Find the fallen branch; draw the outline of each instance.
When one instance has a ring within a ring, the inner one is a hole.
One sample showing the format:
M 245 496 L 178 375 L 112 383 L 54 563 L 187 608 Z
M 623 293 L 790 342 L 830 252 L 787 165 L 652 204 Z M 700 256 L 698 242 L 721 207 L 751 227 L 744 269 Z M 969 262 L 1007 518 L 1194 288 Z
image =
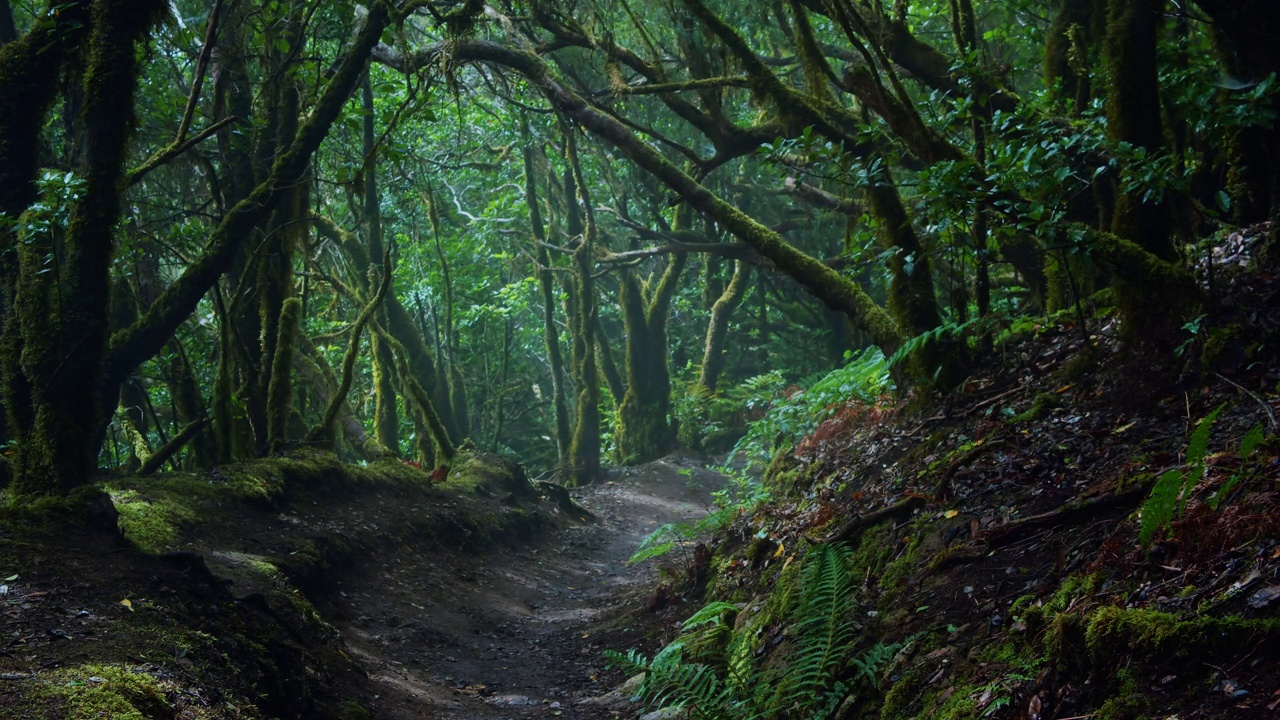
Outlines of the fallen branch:
M 1056 510 L 1016 520 L 1004 525 L 980 531 L 975 535 L 975 539 L 986 543 L 989 548 L 1003 547 L 1017 541 L 1028 532 L 1044 528 L 1049 528 L 1102 512 L 1119 509 L 1130 510 L 1147 497 L 1154 480 L 1127 488 L 1121 492 L 1087 499 L 1079 499 L 1065 504 Z
M 832 535 L 822 539 L 810 538 L 814 543 L 823 544 L 851 541 L 857 537 L 863 529 L 879 524 L 888 520 L 910 517 L 916 510 L 923 507 L 927 503 L 927 499 L 922 495 L 911 495 L 892 505 L 867 514 L 854 516 Z
M 175 436 L 148 457 L 141 465 L 136 475 L 141 477 L 151 475 L 158 471 L 160 467 L 196 436 L 208 424 L 208 418 L 199 418 L 189 423 Z

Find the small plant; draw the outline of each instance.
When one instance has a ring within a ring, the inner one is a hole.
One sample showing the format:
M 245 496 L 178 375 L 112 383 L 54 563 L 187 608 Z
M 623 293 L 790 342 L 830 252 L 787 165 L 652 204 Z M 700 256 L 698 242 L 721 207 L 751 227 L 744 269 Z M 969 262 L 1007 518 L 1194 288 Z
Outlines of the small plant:
M 1233 473 L 1209 501 L 1210 508 L 1217 512 L 1225 502 L 1229 499 L 1232 492 L 1242 480 L 1254 474 L 1257 470 L 1256 464 L 1251 465 L 1251 461 L 1256 459 L 1266 444 L 1267 437 L 1261 424 L 1253 426 L 1241 439 L 1237 450 L 1241 461 L 1241 468 Z
M 1199 421 L 1189 440 L 1185 460 L 1187 469 L 1174 468 L 1166 471 L 1158 478 L 1141 510 L 1139 533 L 1139 541 L 1145 548 L 1158 532 L 1168 529 L 1175 517 L 1184 511 L 1187 500 L 1195 486 L 1205 476 L 1209 437 L 1218 416 L 1226 406 L 1224 402 Z
M 663 556 L 677 549 L 684 551 L 691 545 L 696 538 L 710 534 L 724 525 L 733 516 L 724 507 L 696 521 L 689 523 L 668 523 L 660 526 L 642 540 L 637 549 L 627 561 L 629 565 Z
M 822 423 L 852 402 L 874 404 L 891 386 L 888 370 L 889 364 L 878 348 L 870 348 L 850 357 L 848 364 L 815 379 L 808 379 L 785 391 L 780 376 L 774 373 L 749 380 L 743 386 L 756 392 L 746 403 L 747 409 L 763 409 L 763 416 L 750 423 L 747 433 L 736 444 L 726 464 L 741 456 L 746 462 L 746 471 L 762 467 L 768 463 L 779 448 L 795 444 L 801 438 L 811 433 Z M 762 389 L 770 394 L 761 396 Z
M 785 660 L 768 668 L 757 667 L 756 632 L 734 629 L 738 606 L 716 601 L 703 607 L 682 625 L 683 633 L 650 660 L 632 649 L 626 653 L 606 652 L 611 662 L 629 672 L 646 674 L 637 692 L 637 699 L 648 707 L 678 707 L 696 720 L 787 718 L 826 719 L 857 685 L 868 691 L 877 687 L 879 672 L 903 645 L 881 643 L 850 659 L 849 652 L 856 640 L 856 581 L 849 569 L 851 551 L 844 545 L 818 545 L 809 551 L 800 573 L 800 598 L 786 618 L 790 628 Z M 848 667 L 857 671 L 849 681 L 839 679 Z

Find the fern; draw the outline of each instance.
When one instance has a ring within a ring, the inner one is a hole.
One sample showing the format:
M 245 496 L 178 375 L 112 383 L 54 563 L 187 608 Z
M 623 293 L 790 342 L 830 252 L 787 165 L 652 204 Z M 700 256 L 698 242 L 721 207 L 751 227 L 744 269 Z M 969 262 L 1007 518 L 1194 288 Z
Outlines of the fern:
M 851 661 L 847 657 L 857 635 L 855 581 L 849 570 L 851 551 L 843 545 L 823 545 L 810 550 L 800 570 L 799 600 L 788 616 L 793 640 L 786 650 L 784 669 L 759 669 L 756 665 L 758 639 L 754 633 L 733 631 L 738 606 L 723 602 L 709 603 L 683 622 L 684 633 L 650 660 L 637 653 L 606 653 L 611 663 L 633 673 L 646 673 L 635 698 L 648 707 L 672 707 L 684 710 L 690 717 L 705 720 L 800 718 L 819 720 L 832 715 L 850 687 L 835 678 L 850 664 L 858 671 L 855 677 L 874 685 L 876 673 L 902 645 L 877 645 Z
M 961 324 L 945 323 L 914 337 L 907 339 L 888 359 L 885 367 L 890 368 L 932 342 L 940 342 L 944 336 L 958 336 L 980 319 L 974 318 Z
M 1186 455 L 1187 470 L 1172 469 L 1165 472 L 1158 478 L 1142 508 L 1139 523 L 1139 541 L 1145 548 L 1160 530 L 1170 527 L 1176 515 L 1183 513 L 1190 494 L 1206 472 L 1204 461 L 1208 455 L 1208 442 L 1213 427 L 1219 415 L 1227 407 L 1224 402 L 1198 422 L 1189 440 Z
M 851 553 L 845 545 L 819 545 L 810 550 L 801 571 L 801 597 L 794 628 L 797 640 L 779 695 L 781 707 L 795 710 L 805 714 L 825 696 L 829 684 L 842 663 L 846 652 L 854 640 L 857 628 L 856 618 L 855 582 L 848 568 Z
M 688 631 L 704 625 L 722 622 L 726 614 L 737 614 L 738 606 L 732 603 L 722 602 L 711 602 L 699 610 L 682 624 L 682 629 Z
M 1214 511 L 1218 511 L 1221 506 L 1230 496 L 1232 492 L 1241 481 L 1256 471 L 1256 469 L 1249 470 L 1249 462 L 1265 443 L 1267 438 L 1263 426 L 1259 424 L 1252 427 L 1240 440 L 1238 452 L 1242 465 L 1241 469 L 1234 473 L 1230 477 L 1210 500 L 1209 505 Z
M 1157 532 L 1171 524 L 1177 507 L 1178 497 L 1182 490 L 1184 479 L 1182 472 L 1176 469 L 1171 469 L 1162 474 L 1153 487 L 1150 495 L 1143 505 L 1140 518 L 1139 537 L 1140 542 L 1144 547 L 1148 546 Z
M 1265 433 L 1261 423 L 1252 427 L 1240 440 L 1238 453 L 1242 461 L 1246 461 L 1252 458 L 1255 452 L 1262 446 L 1266 439 Z
M 858 676 L 873 686 L 878 684 L 878 674 L 882 667 L 891 660 L 906 643 L 878 643 L 860 656 L 850 662 L 857 671 Z

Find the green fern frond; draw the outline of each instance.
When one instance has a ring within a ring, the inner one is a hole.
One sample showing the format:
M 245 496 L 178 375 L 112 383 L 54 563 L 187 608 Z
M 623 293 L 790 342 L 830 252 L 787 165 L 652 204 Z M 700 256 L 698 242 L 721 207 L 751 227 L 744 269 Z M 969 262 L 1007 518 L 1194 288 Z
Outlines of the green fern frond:
M 1265 432 L 1261 424 L 1257 424 L 1247 431 L 1240 441 L 1238 453 L 1242 460 L 1246 461 L 1252 458 L 1254 453 L 1266 440 Z
M 1207 452 L 1209 437 L 1213 427 L 1219 415 L 1225 408 L 1228 403 L 1222 403 L 1198 422 L 1189 440 L 1186 456 L 1186 464 L 1194 466 L 1201 464 L 1207 456 Z
M 666 554 L 676 547 L 678 543 L 670 541 L 649 546 L 638 550 L 627 560 L 627 564 L 636 564 L 653 558 L 662 556 Z
M 1162 474 L 1155 484 L 1141 511 L 1139 533 L 1140 542 L 1144 547 L 1148 545 L 1160 529 L 1167 527 L 1172 522 L 1180 493 L 1181 494 L 1184 484 L 1184 478 L 1181 470 L 1171 469 Z
M 961 324 L 945 323 L 914 337 L 907 339 L 894 353 L 888 360 L 886 365 L 891 368 L 899 362 L 913 354 L 930 343 L 940 341 L 944 335 L 959 335 L 980 319 L 974 318 Z
M 725 624 L 725 618 L 726 614 L 736 615 L 739 609 L 736 604 L 718 601 L 707 604 L 684 622 L 682 628 L 687 631 L 708 624 Z
M 857 671 L 857 676 L 875 687 L 879 683 L 878 676 L 879 672 L 884 665 L 889 662 L 906 643 L 901 642 L 889 644 L 878 643 L 850 662 Z
M 806 715 L 828 695 L 830 683 L 843 664 L 847 651 L 854 641 L 858 626 L 855 620 L 857 605 L 854 593 L 856 583 L 848 569 L 851 553 L 845 545 L 819 545 L 809 551 L 801 570 L 801 599 L 795 611 L 794 632 L 797 640 L 788 661 L 788 670 L 779 694 L 780 709 Z

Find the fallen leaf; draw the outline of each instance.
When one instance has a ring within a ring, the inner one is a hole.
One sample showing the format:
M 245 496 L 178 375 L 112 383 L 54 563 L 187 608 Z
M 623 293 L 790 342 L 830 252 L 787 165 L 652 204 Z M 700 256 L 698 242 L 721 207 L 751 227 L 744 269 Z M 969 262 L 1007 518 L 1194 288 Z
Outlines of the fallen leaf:
M 1259 609 L 1266 607 L 1280 597 L 1280 586 L 1273 585 L 1262 588 L 1251 596 L 1248 601 L 1248 605 L 1252 608 Z
M 785 548 L 785 544 L 779 543 L 779 545 L 772 557 L 775 558 L 782 556 Z
M 944 516 L 947 520 L 958 516 L 959 512 L 958 510 L 953 509 L 945 512 Z
M 125 607 L 131 611 L 135 611 L 134 610 L 133 606 L 130 600 L 126 598 L 126 599 L 121 600 L 119 604 Z
M 1038 695 L 1032 697 L 1027 709 L 1027 715 L 1028 720 L 1041 720 L 1042 702 Z
M 1136 423 L 1136 421 L 1133 421 L 1126 424 L 1116 428 L 1112 430 L 1112 434 L 1119 434 L 1124 432 L 1132 428 Z
M 15 581 L 19 579 L 19 574 L 14 574 L 6 578 L 4 578 L 4 582 L 11 582 Z
M 1067 391 L 1073 387 L 1073 384 L 1067 384 L 1055 390 L 1055 394 L 1061 394 Z

